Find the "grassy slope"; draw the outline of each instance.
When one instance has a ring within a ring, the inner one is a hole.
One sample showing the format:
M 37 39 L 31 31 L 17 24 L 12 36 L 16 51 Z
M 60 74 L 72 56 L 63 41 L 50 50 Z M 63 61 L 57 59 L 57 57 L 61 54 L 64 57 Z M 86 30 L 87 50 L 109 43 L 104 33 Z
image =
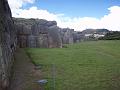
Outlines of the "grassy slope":
M 41 69 L 43 72 L 44 78 L 46 78 L 50 81 L 49 82 L 47 86 L 47 90 L 53 90 L 52 88 L 53 84 L 52 80 L 52 76 L 51 72 L 52 66 L 51 64 L 54 64 L 55 66 L 56 75 L 55 76 L 56 80 L 55 85 L 55 90 L 120 90 L 120 41 L 96 41 L 92 42 L 84 42 L 77 44 L 72 45 L 68 45 L 68 48 L 58 49 L 26 49 L 26 50 L 30 55 L 32 59 L 36 64 L 40 64 L 42 66 Z

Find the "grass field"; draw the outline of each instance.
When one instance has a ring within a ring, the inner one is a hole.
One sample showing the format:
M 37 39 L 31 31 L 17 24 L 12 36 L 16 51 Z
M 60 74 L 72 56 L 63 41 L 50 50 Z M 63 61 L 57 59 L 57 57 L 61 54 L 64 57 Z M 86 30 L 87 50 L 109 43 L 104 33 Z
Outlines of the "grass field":
M 30 56 L 33 62 L 37 65 L 39 65 L 43 75 L 43 79 L 47 79 L 48 81 L 47 85 L 45 87 L 46 89 L 44 90 L 120 90 L 120 41 L 92 41 L 90 42 L 83 42 L 76 44 L 71 45 L 67 45 L 67 48 L 58 48 L 50 49 L 30 48 L 25 49 L 26 51 Z

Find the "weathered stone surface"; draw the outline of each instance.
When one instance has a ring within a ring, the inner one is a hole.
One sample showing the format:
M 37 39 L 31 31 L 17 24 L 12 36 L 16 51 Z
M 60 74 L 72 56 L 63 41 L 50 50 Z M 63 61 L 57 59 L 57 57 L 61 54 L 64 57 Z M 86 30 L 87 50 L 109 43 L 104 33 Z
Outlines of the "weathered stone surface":
M 60 32 L 63 44 L 72 44 L 73 43 L 73 39 L 74 29 L 64 28 L 60 30 Z
M 59 28 L 55 25 L 50 27 L 49 28 L 49 39 L 48 37 L 49 41 L 49 48 L 58 47 L 58 48 L 62 48 L 62 42 L 61 37 L 59 32 Z
M 28 41 L 27 44 L 28 42 L 28 47 L 36 48 L 37 47 L 36 44 L 37 41 L 37 37 L 33 35 L 29 35 L 28 37 Z
M 18 36 L 18 43 L 20 47 L 32 47 L 47 48 L 62 47 L 62 43 L 59 32 L 56 21 L 49 21 L 42 19 L 26 19 L 18 18 L 20 19 L 16 18 L 16 20 L 14 17 L 14 21 L 16 24 L 16 28 Z
M 47 48 L 62 47 L 62 44 L 70 44 L 82 41 L 83 39 L 83 34 L 80 32 L 74 31 L 74 29 L 64 28 L 60 28 L 57 26 L 57 22 L 55 21 L 49 21 L 42 19 L 30 19 L 18 18 L 14 18 L 14 20 L 16 27 L 18 39 L 18 45 L 21 47 L 34 47 Z
M 16 39 L 17 41 L 16 37 L 15 32 L 16 34 L 14 27 L 13 21 L 12 20 L 11 13 L 7 0 L 0 0 L 0 90 L 6 89 L 8 87 L 9 83 L 9 79 L 10 75 L 11 67 L 13 63 L 13 54 L 15 49 L 16 43 Z
M 81 33 L 83 32 L 80 32 L 76 31 L 75 33 L 74 31 L 73 37 L 74 43 L 78 43 L 84 40 L 84 34 Z

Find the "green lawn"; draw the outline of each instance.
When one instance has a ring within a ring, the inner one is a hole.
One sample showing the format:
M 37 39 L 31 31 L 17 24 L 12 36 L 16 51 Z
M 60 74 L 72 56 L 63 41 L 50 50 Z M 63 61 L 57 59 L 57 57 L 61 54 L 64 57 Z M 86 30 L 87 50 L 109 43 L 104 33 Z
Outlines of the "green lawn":
M 29 48 L 25 49 L 26 51 L 30 56 L 33 62 L 37 65 L 39 65 L 43 75 L 43 79 L 47 79 L 48 81 L 47 85 L 45 87 L 46 89 L 44 90 L 120 90 L 120 41 L 93 41 L 89 42 L 83 42 L 76 44 L 71 45 L 67 45 L 67 48 L 56 48 L 52 49 L 34 48 Z M 56 86 L 55 87 L 55 88 L 52 87 Z M 54 70 L 54 74 L 53 72 Z M 55 83 L 54 81 L 55 79 Z

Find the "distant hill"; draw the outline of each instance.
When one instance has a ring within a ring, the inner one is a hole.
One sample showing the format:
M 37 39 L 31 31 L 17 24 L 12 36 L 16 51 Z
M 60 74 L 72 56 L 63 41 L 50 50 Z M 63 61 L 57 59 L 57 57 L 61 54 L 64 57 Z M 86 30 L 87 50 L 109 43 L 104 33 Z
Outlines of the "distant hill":
M 105 40 L 120 40 L 120 32 L 118 31 L 112 31 L 108 33 L 103 37 L 102 37 L 98 39 Z
M 83 30 L 82 33 L 85 34 L 96 34 L 94 33 L 99 34 L 105 34 L 109 32 L 109 30 L 107 29 L 85 29 L 87 30 Z

